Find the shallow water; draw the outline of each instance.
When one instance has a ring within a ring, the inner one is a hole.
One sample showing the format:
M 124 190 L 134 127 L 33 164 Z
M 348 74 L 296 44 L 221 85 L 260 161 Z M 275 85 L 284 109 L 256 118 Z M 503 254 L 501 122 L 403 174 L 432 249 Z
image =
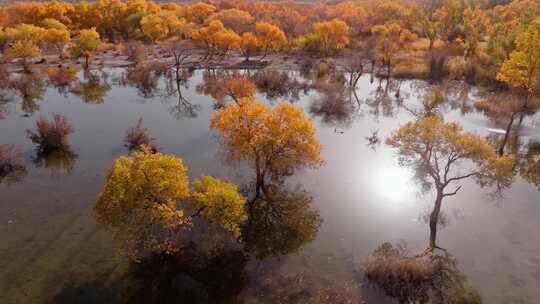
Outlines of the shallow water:
M 104 303 L 116 298 L 114 293 L 121 288 L 124 265 L 115 252 L 110 234 L 96 227 L 92 212 L 96 197 L 103 185 L 106 172 L 114 159 L 127 153 L 122 143 L 126 130 L 141 117 L 163 152 L 175 154 L 182 158 L 192 177 L 203 173 L 244 183 L 250 179 L 249 172 L 224 163 L 219 156 L 219 142 L 216 133 L 209 129 L 209 121 L 214 108 L 214 98 L 197 93 L 196 86 L 203 81 L 203 71 L 196 72 L 181 91 L 184 98 L 200 108 L 196 116 L 176 115 L 171 110 L 178 100 L 176 95 L 145 98 L 136 88 L 117 82 L 123 70 L 109 70 L 107 84 L 110 88 L 100 103 L 88 103 L 72 93 L 60 94 L 55 87 L 49 87 L 37 104 L 40 108 L 25 118 L 20 95 L 12 91 L 3 93 L 13 97 L 7 105 L 9 112 L 0 123 L 0 143 L 13 143 L 23 152 L 28 173 L 22 182 L 9 185 L 0 183 L 0 303 Z M 395 87 L 390 89 L 389 99 L 376 105 L 376 93 L 379 81 L 370 82 L 370 76 L 361 77 L 357 88 L 358 102 L 353 98 L 343 112 L 333 108 L 324 115 L 313 110 L 323 93 L 313 89 L 301 94 L 297 102 L 314 121 L 327 164 L 317 170 L 303 170 L 288 178 L 289 184 L 299 184 L 311 195 L 323 221 L 315 240 L 294 253 L 260 260 L 251 258 L 244 269 L 248 279 L 238 298 L 250 303 L 262 301 L 268 295 L 261 295 L 256 287 L 258 278 L 270 275 L 308 276 L 320 286 L 349 286 L 352 296 L 362 295 L 368 303 L 382 303 L 389 300 L 361 284 L 361 263 L 377 246 L 386 241 L 403 244 L 412 252 L 422 250 L 427 243 L 428 227 L 421 219 L 431 206 L 433 198 L 429 193 L 421 196 L 409 169 L 399 167 L 394 152 L 384 145 L 384 139 L 402 124 L 415 118 L 406 108 L 418 108 L 421 99 L 431 86 L 419 81 L 402 81 L 399 101 L 394 96 Z M 486 194 L 490 192 L 467 180 L 458 195 L 446 199 L 442 205 L 450 223 L 438 234 L 438 242 L 457 258 L 460 267 L 474 287 L 480 291 L 485 303 L 540 303 L 540 238 L 536 235 L 540 228 L 540 191 L 518 176 L 502 199 L 495 200 Z M 70 147 L 76 155 L 68 169 L 34 165 L 35 149 L 24 131 L 34 127 L 37 117 L 60 112 L 73 122 L 76 130 L 70 137 Z M 499 136 L 504 127 L 473 111 L 468 112 L 477 94 L 475 89 L 458 84 L 447 92 L 450 100 L 442 111 L 446 121 L 458 121 L 467 129 L 488 136 Z M 520 129 L 513 130 L 515 146 L 525 150 L 528 144 L 540 141 L 540 131 L 535 123 L 538 119 L 534 116 L 525 118 Z M 367 145 L 367 140 L 375 132 L 383 143 L 373 146 Z M 256 98 L 275 104 L 280 98 L 269 100 L 260 92 Z

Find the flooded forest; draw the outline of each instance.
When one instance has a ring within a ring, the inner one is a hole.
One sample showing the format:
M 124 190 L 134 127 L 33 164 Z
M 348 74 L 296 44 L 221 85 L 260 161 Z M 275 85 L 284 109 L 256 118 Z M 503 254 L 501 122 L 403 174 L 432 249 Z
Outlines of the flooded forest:
M 490 1 L 456 0 L 421 1 L 393 0 L 310 2 L 228 0 L 186 3 L 139 0 L 101 0 L 89 2 L 8 2 L 0 7 L 0 304 L 128 303 L 477 304 L 539 304 L 540 300 L 540 201 L 540 3 L 536 0 Z

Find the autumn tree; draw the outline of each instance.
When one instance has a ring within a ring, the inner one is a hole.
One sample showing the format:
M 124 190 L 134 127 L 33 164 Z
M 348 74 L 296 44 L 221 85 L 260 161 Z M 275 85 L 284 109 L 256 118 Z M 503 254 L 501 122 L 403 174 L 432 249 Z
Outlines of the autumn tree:
M 166 11 L 162 11 L 156 14 L 148 15 L 142 18 L 140 23 L 143 34 L 144 34 L 154 42 L 168 38 L 172 36 L 179 36 L 183 35 L 186 29 L 186 25 L 184 20 L 177 17 L 173 12 Z
M 235 76 L 225 81 L 227 82 L 221 87 L 221 91 L 220 95 L 224 95 L 228 96 L 233 99 L 238 104 L 242 99 L 246 98 L 250 99 L 253 98 L 256 92 L 256 86 L 250 79 L 245 76 Z
M 173 251 L 172 237 L 177 229 L 188 224 L 189 220 L 182 210 L 178 208 L 178 201 L 189 197 L 189 187 L 186 173 L 187 169 L 181 160 L 172 155 L 153 153 L 148 149 L 143 149 L 131 156 L 123 156 L 116 160 L 107 175 L 107 181 L 98 198 L 95 208 L 96 219 L 101 225 L 114 232 L 114 237 L 120 244 L 122 251 L 136 259 L 141 256 L 138 251 Z
M 478 54 L 478 46 L 486 32 L 489 22 L 488 18 L 484 11 L 478 6 L 468 7 L 467 8 L 464 13 L 463 18 L 463 23 L 464 33 L 463 37 L 460 41 L 464 51 L 464 58 L 472 58 Z
M 286 37 L 283 31 L 277 26 L 270 23 L 264 22 L 257 22 L 255 29 L 255 34 L 260 46 L 264 53 L 263 59 L 265 58 L 268 52 L 268 51 L 277 50 L 281 44 L 286 43 Z
M 429 40 L 429 50 L 432 50 L 435 42 L 439 37 L 442 30 L 442 25 L 440 21 L 435 18 L 434 10 L 436 9 L 435 5 L 430 1 L 422 1 L 415 9 L 413 15 L 416 21 L 422 32 L 423 36 Z
M 246 199 L 240 194 L 236 185 L 230 182 L 225 181 L 221 181 L 211 176 L 202 176 L 194 180 L 189 204 L 194 212 L 192 217 L 200 216 L 232 233 L 235 237 L 239 237 L 241 233 L 240 228 L 240 224 L 247 219 L 245 207 Z
M 386 140 L 386 144 L 397 150 L 400 165 L 413 168 L 416 172 L 416 177 L 428 188 L 435 187 L 436 197 L 429 221 L 430 232 L 429 247 L 432 250 L 437 247 L 436 243 L 437 227 L 443 199 L 455 195 L 461 188 L 461 184 L 452 190 L 448 190 L 449 186 L 469 178 L 474 178 L 482 187 L 495 184 L 505 186 L 509 184 L 512 176 L 513 159 L 509 157 L 498 157 L 495 150 L 486 140 L 475 134 L 463 131 L 457 123 L 446 123 L 440 118 L 436 116 L 428 116 L 402 126 Z
M 503 120 L 507 120 L 506 124 L 504 137 L 498 149 L 498 153 L 501 157 L 503 155 L 514 123 L 517 118 L 529 114 L 533 114 L 536 110 L 540 109 L 540 100 L 536 99 L 528 102 L 518 96 L 503 95 L 493 97 L 486 100 L 482 100 L 475 103 L 475 108 L 480 111 L 481 111 L 489 117 L 497 122 Z
M 443 0 L 435 11 L 434 16 L 435 20 L 441 24 L 442 31 L 441 32 L 442 37 L 447 41 L 452 42 L 454 41 L 462 35 L 462 26 L 464 23 L 464 12 L 468 9 L 469 5 L 468 1 L 458 0 Z
M 58 52 L 60 59 L 63 59 L 64 49 L 66 45 L 71 41 L 70 33 L 66 26 L 58 21 L 54 19 L 44 19 L 43 24 L 46 30 L 43 35 L 43 42 L 53 48 Z
M 118 158 L 108 172 L 106 182 L 94 208 L 98 223 L 112 231 L 120 246 L 121 252 L 137 262 L 147 254 L 174 253 L 182 250 L 182 244 L 178 244 L 178 236 L 188 233 L 188 228 L 194 224 L 194 219 L 200 217 L 238 236 L 240 222 L 245 219 L 244 205 L 245 201 L 234 184 L 218 180 L 212 177 L 204 176 L 194 182 L 193 192 L 190 192 L 187 170 L 181 159 L 169 154 L 153 153 L 150 149 L 144 148 L 132 155 Z
M 338 51 L 346 47 L 350 43 L 349 34 L 350 29 L 348 25 L 344 21 L 337 19 L 333 19 L 332 21 L 318 22 L 313 25 L 313 34 L 316 39 L 320 45 L 320 51 L 325 55 L 329 55 Z
M 254 21 L 253 16 L 248 12 L 235 8 L 228 9 L 222 10 L 208 18 L 208 20 L 218 20 L 222 22 L 225 27 L 231 29 L 237 33 L 241 34 L 248 31 L 252 25 Z
M 85 68 L 88 68 L 90 59 L 100 47 L 101 43 L 99 34 L 95 28 L 80 30 L 78 37 L 77 35 L 73 42 L 73 47 L 71 48 L 71 52 L 76 58 L 83 57 L 85 60 Z
M 226 30 L 222 23 L 218 20 L 213 20 L 206 26 L 193 31 L 191 39 L 196 43 L 200 44 L 204 46 L 206 50 L 205 59 L 211 58 L 215 50 L 216 46 L 216 37 L 217 33 Z
M 364 6 L 359 4 L 352 1 L 344 1 L 328 7 L 327 14 L 331 19 L 339 19 L 344 21 L 349 27 L 352 35 L 353 35 L 365 32 L 367 30 L 368 16 L 369 15 L 367 10 Z
M 377 51 L 380 64 L 387 69 L 387 78 L 390 77 L 391 68 L 396 54 L 407 42 L 416 40 L 417 36 L 413 33 L 403 28 L 397 23 L 393 22 L 389 22 L 382 25 L 377 25 L 371 28 L 372 33 L 378 37 L 377 46 Z
M 198 2 L 188 6 L 186 12 L 186 17 L 189 21 L 200 24 L 203 24 L 206 19 L 216 11 L 216 7 L 210 4 L 202 2 Z
M 319 168 L 324 162 L 320 154 L 321 145 L 315 138 L 315 130 L 310 120 L 305 117 L 302 109 L 287 102 L 282 102 L 272 109 L 265 104 L 249 99 L 243 99 L 238 103 L 231 103 L 213 114 L 210 127 L 217 130 L 221 135 L 222 141 L 230 161 L 247 161 L 254 170 L 256 177 L 256 198 L 260 195 L 262 190 L 266 194 L 266 179 L 276 179 L 286 174 L 290 174 L 296 169 L 306 167 Z
M 527 91 L 527 98 L 540 91 L 540 24 L 531 24 L 525 31 L 519 34 L 516 40 L 516 49 L 511 53 L 509 58 L 503 63 L 497 75 L 497 79 L 506 83 L 512 87 Z
M 9 57 L 21 59 L 24 70 L 27 72 L 29 71 L 28 63 L 28 59 L 41 55 L 41 49 L 39 48 L 39 44 L 43 37 L 45 30 L 40 27 L 28 24 L 21 24 L 11 28 L 6 29 L 5 34 L 8 39 L 12 44 L 7 53 Z
M 246 32 L 242 34 L 240 44 L 240 49 L 242 54 L 245 58 L 245 61 L 249 61 L 252 54 L 257 51 L 259 47 L 259 43 L 257 38 L 253 33 L 249 32 Z

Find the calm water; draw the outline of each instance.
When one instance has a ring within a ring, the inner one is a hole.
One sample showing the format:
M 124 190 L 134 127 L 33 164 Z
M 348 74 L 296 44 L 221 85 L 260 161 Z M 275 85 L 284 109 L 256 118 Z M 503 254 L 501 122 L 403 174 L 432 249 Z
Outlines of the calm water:
M 22 182 L 0 186 L 0 303 L 105 303 L 113 301 L 123 290 L 125 265 L 116 254 L 110 234 L 96 227 L 92 212 L 96 197 L 104 183 L 105 174 L 115 158 L 127 153 L 122 142 L 126 129 L 142 117 L 163 152 L 176 154 L 184 160 L 192 177 L 203 173 L 243 183 L 251 179 L 248 171 L 223 163 L 218 154 L 220 146 L 216 133 L 209 129 L 209 121 L 214 109 L 214 98 L 197 93 L 196 87 L 203 81 L 203 72 L 197 71 L 182 89 L 182 96 L 196 108 L 196 115 L 189 115 L 177 108 L 178 95 L 166 96 L 162 90 L 144 94 L 134 86 L 120 84 L 122 70 L 109 70 L 106 81 L 99 80 L 104 98 L 86 98 L 49 86 L 34 103 L 23 99 L 18 91 L 3 91 L 8 113 L 0 122 L 0 143 L 13 143 L 23 152 L 28 173 Z M 406 108 L 419 108 L 421 98 L 430 91 L 430 85 L 417 81 L 406 81 L 389 88 L 388 100 L 377 100 L 378 79 L 372 83 L 368 74 L 360 79 L 357 90 L 358 101 L 335 102 L 337 96 L 313 89 L 300 93 L 296 103 L 306 109 L 307 115 L 313 119 L 327 164 L 318 170 L 303 170 L 286 180 L 292 185 L 298 184 L 310 194 L 323 222 L 314 241 L 301 247 L 299 252 L 259 260 L 253 257 L 239 267 L 246 280 L 238 284 L 239 298 L 248 303 L 276 302 L 271 293 L 280 291 L 274 285 L 264 288 L 265 278 L 280 277 L 282 288 L 290 287 L 286 278 L 306 278 L 306 285 L 313 289 L 320 287 L 343 288 L 353 297 L 362 294 L 368 303 L 392 302 L 361 284 L 361 262 L 383 241 L 404 244 L 412 252 L 422 250 L 427 244 L 428 228 L 422 217 L 431 207 L 433 197 L 429 194 L 419 195 L 419 189 L 411 180 L 412 172 L 397 165 L 394 152 L 384 145 L 384 140 L 394 129 L 415 118 Z M 480 291 L 485 303 L 540 303 L 540 191 L 517 175 L 502 199 L 495 200 L 488 196 L 489 192 L 468 181 L 458 195 L 446 199 L 443 204 L 449 223 L 439 234 L 439 243 L 453 254 L 472 285 Z M 73 121 L 76 131 L 69 139 L 74 156 L 62 162 L 35 161 L 35 148 L 25 134 L 25 130 L 34 127 L 37 117 L 59 112 Z M 459 121 L 465 128 L 487 136 L 501 138 L 504 125 L 492 122 L 481 114 L 470 111 L 477 90 L 455 83 L 447 92 L 449 99 L 442 111 L 446 121 Z M 540 130 L 536 125 L 538 117 L 525 117 L 520 128 L 514 130 L 510 146 L 526 152 L 529 145 L 540 141 Z M 376 133 L 382 144 L 369 146 L 366 139 Z M 273 104 L 283 97 L 269 99 L 261 91 L 256 98 Z M 290 74 L 299 81 L 310 82 L 295 73 Z M 393 97 L 400 84 L 400 100 Z M 164 89 L 164 82 L 160 81 L 158 87 Z

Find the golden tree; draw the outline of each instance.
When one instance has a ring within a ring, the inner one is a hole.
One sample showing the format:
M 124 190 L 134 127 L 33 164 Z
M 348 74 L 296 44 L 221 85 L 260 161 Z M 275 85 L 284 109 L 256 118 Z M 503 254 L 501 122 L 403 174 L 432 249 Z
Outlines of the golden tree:
M 95 28 L 81 30 L 78 36 L 74 39 L 73 43 L 73 47 L 71 49 L 71 53 L 76 57 L 83 57 L 85 60 L 85 67 L 88 68 L 90 59 L 99 49 L 101 45 L 100 35 Z
M 380 64 L 386 67 L 387 71 L 387 76 L 389 78 L 394 57 L 399 50 L 403 47 L 406 42 L 417 40 L 417 35 L 403 28 L 398 23 L 390 22 L 372 27 L 372 33 L 378 36 L 377 46 L 377 50 Z
M 46 29 L 43 35 L 43 39 L 44 43 L 50 46 L 55 49 L 58 53 L 61 60 L 63 57 L 64 49 L 65 45 L 71 41 L 70 33 L 66 26 L 54 19 L 44 19 L 43 24 Z
M 321 45 L 321 51 L 326 55 L 328 55 L 344 48 L 348 45 L 350 41 L 349 36 L 349 27 L 343 20 L 335 19 L 331 21 L 322 22 L 318 22 L 314 24 L 313 29 L 314 34 L 318 37 Z
M 242 34 L 240 44 L 240 50 L 245 58 L 246 62 L 250 60 L 250 56 L 256 51 L 257 51 L 259 47 L 259 43 L 257 38 L 253 33 L 249 32 L 246 32 Z
M 176 230 L 190 222 L 182 210 L 178 208 L 178 202 L 189 197 L 188 179 L 186 174 L 187 169 L 181 160 L 172 155 L 153 153 L 147 148 L 142 148 L 140 151 L 130 156 L 123 156 L 116 160 L 107 175 L 107 181 L 95 204 L 95 211 L 97 222 L 114 231 L 114 236 L 119 242 L 123 251 L 136 259 L 138 255 L 137 249 L 150 252 L 175 250 L 172 239 Z
M 461 188 L 460 184 L 453 191 L 446 191 L 449 186 L 469 178 L 475 178 L 481 187 L 496 184 L 501 187 L 508 185 L 511 181 L 514 162 L 512 157 L 498 157 L 496 151 L 486 140 L 475 134 L 463 131 L 457 123 L 446 123 L 437 116 L 428 116 L 402 126 L 386 140 L 386 144 L 398 150 L 398 159 L 400 165 L 413 168 L 416 172 L 416 177 L 428 188 L 435 187 L 436 197 L 429 221 L 430 230 L 429 249 L 436 248 L 437 227 L 443 199 L 456 194 Z
M 464 50 L 464 54 L 465 58 L 470 58 L 476 56 L 478 51 L 478 46 L 487 31 L 489 20 L 487 16 L 484 12 L 480 7 L 476 6 L 474 7 L 468 7 L 465 11 L 463 17 L 464 36 L 461 41 L 461 45 Z
M 217 94 L 223 96 L 228 96 L 233 99 L 238 104 L 242 99 L 247 98 L 252 99 L 256 92 L 256 85 L 250 79 L 245 76 L 236 76 L 227 80 L 224 84 L 220 89 L 220 92 Z
M 247 31 L 254 21 L 254 19 L 249 12 L 234 8 L 222 10 L 215 14 L 209 17 L 209 20 L 220 20 L 226 28 L 229 28 L 233 30 L 238 33 L 242 33 Z
M 179 239 L 180 233 L 187 233 L 187 228 L 193 224 L 196 217 L 200 217 L 230 232 L 237 238 L 240 233 L 239 225 L 246 217 L 244 206 L 246 201 L 239 193 L 237 188 L 233 183 L 221 181 L 209 176 L 204 176 L 195 180 L 193 190 L 190 194 L 186 167 L 181 160 L 174 155 L 155 153 L 149 148 L 144 146 L 133 155 L 117 158 L 107 175 L 107 180 L 94 208 L 98 223 L 112 231 L 120 246 L 121 252 L 136 261 L 148 254 L 174 253 L 182 249 Z M 184 212 L 185 207 L 190 212 Z
M 45 31 L 43 28 L 27 24 L 20 24 L 12 28 L 7 28 L 5 31 L 5 35 L 8 41 L 12 41 L 13 43 L 7 52 L 8 57 L 17 58 L 21 58 L 24 71 L 29 72 L 28 59 L 41 55 L 41 50 L 38 45 L 42 39 Z
M 256 178 L 256 197 L 260 196 L 261 190 L 266 193 L 265 183 L 267 178 L 275 179 L 292 172 L 296 169 L 304 167 L 319 168 L 324 162 L 320 154 L 321 146 L 315 136 L 315 129 L 309 119 L 305 117 L 303 109 L 286 102 L 282 102 L 272 109 L 265 104 L 245 98 L 236 103 L 229 104 L 213 114 L 210 127 L 219 131 L 221 135 L 223 144 L 231 161 L 248 161 L 251 167 L 255 170 Z
M 536 93 L 540 90 L 540 25 L 532 23 L 524 32 L 519 34 L 516 40 L 516 49 L 511 53 L 509 58 L 502 65 L 497 75 L 497 79 L 506 83 L 513 87 L 526 90 L 529 96 Z
M 194 211 L 193 217 L 200 216 L 232 233 L 236 237 L 240 237 L 240 223 L 247 219 L 245 208 L 246 199 L 240 194 L 236 185 L 230 182 L 222 181 L 210 176 L 202 176 L 193 182 L 193 190 L 191 193 L 191 207 Z
M 209 4 L 202 2 L 198 2 L 193 4 L 189 5 L 186 11 L 186 18 L 190 21 L 196 23 L 203 24 L 206 19 L 216 11 L 216 7 L 210 4 Z
M 279 46 L 286 42 L 286 37 L 283 31 L 277 26 L 270 23 L 264 22 L 258 22 L 255 29 L 255 33 L 260 46 L 264 52 L 263 58 L 267 56 L 268 51 L 272 50 L 276 50 Z
M 173 12 L 165 11 L 158 12 L 160 13 L 145 16 L 141 20 L 141 28 L 142 32 L 154 42 L 165 39 L 171 36 L 175 36 L 182 35 L 184 30 L 186 26 L 184 20 L 178 18 Z

